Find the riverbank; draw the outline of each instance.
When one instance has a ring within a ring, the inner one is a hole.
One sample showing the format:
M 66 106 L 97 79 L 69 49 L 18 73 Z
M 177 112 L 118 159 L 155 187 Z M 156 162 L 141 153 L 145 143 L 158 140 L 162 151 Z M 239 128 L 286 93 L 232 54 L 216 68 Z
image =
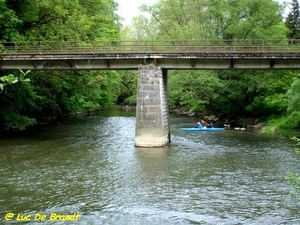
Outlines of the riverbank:
M 211 115 L 203 115 L 205 114 L 195 112 L 191 110 L 189 111 L 181 111 L 177 109 L 174 109 L 169 112 L 177 116 L 187 117 L 194 118 L 199 118 L 199 121 L 203 120 L 207 122 L 211 122 L 220 126 L 236 128 L 243 128 L 260 129 L 263 127 L 264 121 L 260 121 L 260 119 L 256 118 L 236 118 L 235 120 L 226 118 L 218 118 L 217 116 Z
M 173 109 L 169 111 L 178 116 L 195 118 L 199 118 L 199 122 L 202 119 L 206 121 L 211 122 L 220 126 L 230 127 L 234 129 L 235 128 L 240 129 L 238 128 L 246 129 L 248 128 L 253 129 L 257 129 L 264 133 L 273 134 L 289 137 L 300 137 L 300 124 L 299 113 L 295 113 L 291 115 L 274 118 L 237 118 L 233 119 L 221 118 L 211 115 L 206 115 L 203 113 L 195 112 L 191 110 L 187 111 L 181 111 L 178 109 Z
M 275 134 L 288 137 L 295 137 L 300 138 L 300 131 L 299 129 L 290 127 L 285 124 L 280 123 L 276 122 L 271 122 L 261 128 L 262 133 Z

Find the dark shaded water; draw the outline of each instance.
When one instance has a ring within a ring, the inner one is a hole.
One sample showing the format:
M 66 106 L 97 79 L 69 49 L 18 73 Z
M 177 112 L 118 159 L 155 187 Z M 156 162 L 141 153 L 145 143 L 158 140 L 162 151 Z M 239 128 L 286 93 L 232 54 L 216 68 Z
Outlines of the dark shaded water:
M 165 148 L 147 149 L 134 147 L 135 123 L 134 111 L 127 113 L 118 108 L 91 116 L 80 116 L 67 119 L 60 125 L 32 130 L 16 137 L 2 136 L 0 142 L 1 167 L 0 172 L 0 224 L 20 223 L 19 218 L 28 219 L 28 224 L 42 224 L 37 221 L 44 215 L 43 224 L 180 224 L 300 224 L 299 206 L 288 193 L 291 189 L 285 178 L 288 171 L 293 172 L 299 171 L 299 157 L 293 152 L 293 142 L 286 138 L 263 134 L 256 131 L 245 131 L 227 130 L 223 132 L 205 133 L 187 133 L 179 131 L 179 127 L 190 127 L 190 119 L 171 117 L 171 133 L 172 143 Z M 13 218 L 8 222 L 9 213 L 13 213 Z M 71 221 L 63 221 L 68 214 Z M 54 218 L 53 213 L 64 216 Z

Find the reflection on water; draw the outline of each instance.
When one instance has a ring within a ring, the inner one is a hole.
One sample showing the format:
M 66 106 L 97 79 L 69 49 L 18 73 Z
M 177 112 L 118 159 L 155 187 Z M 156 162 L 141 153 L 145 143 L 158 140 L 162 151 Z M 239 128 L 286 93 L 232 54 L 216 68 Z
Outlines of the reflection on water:
M 156 177 L 159 173 L 161 173 L 165 171 L 168 164 L 168 156 L 171 154 L 169 153 L 170 147 L 168 146 L 164 147 L 147 149 L 149 148 L 140 148 L 136 147 L 136 153 L 139 164 L 143 172 L 144 173 L 150 176 Z
M 292 142 L 288 139 L 252 131 L 243 131 L 227 130 L 223 132 L 207 133 L 187 133 L 179 131 L 179 127 L 189 126 L 189 119 L 171 117 L 171 144 L 162 148 L 134 148 L 135 121 L 134 110 L 126 112 L 120 108 L 115 108 L 111 111 L 103 111 L 91 116 L 70 117 L 60 125 L 32 130 L 16 137 L 2 136 L 0 140 L 1 165 L 0 170 L 0 223 L 9 224 L 5 219 L 5 215 L 9 212 L 34 215 L 38 213 L 47 215 L 46 224 L 73 224 L 69 222 L 49 221 L 52 212 L 64 214 L 80 213 L 80 219 L 75 224 L 296 224 L 300 223 L 298 204 L 289 195 L 290 187 L 285 179 L 286 171 L 295 172 L 299 171 L 298 158 L 292 150 Z M 31 220 L 29 224 L 40 224 L 39 222 Z

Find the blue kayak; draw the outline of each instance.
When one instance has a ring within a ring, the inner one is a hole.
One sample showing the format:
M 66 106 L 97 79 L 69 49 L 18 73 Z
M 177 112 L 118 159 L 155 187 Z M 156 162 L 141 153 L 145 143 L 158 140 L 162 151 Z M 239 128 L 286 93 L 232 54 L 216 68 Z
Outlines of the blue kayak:
M 180 128 L 181 131 L 223 131 L 226 129 L 222 128 L 200 128 L 202 129 L 198 128 Z

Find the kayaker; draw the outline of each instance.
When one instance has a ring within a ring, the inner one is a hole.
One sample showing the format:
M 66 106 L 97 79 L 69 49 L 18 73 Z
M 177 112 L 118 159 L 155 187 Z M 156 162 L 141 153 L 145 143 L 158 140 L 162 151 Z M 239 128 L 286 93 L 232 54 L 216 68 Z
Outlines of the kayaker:
M 207 128 L 213 128 L 214 126 L 212 122 L 209 123 Z
M 202 126 L 200 122 L 198 122 L 198 128 L 201 129 L 202 129 Z

